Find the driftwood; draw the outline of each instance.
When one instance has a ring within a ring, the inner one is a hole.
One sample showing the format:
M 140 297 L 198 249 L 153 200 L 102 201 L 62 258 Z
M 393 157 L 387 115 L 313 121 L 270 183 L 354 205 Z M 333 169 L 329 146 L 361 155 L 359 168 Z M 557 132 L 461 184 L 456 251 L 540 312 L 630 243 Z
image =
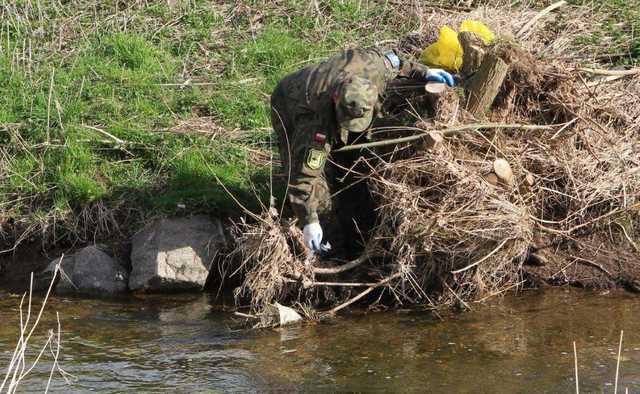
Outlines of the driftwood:
M 298 242 L 302 232 L 296 228 L 296 238 L 290 235 L 286 223 L 275 216 L 239 223 L 234 265 L 245 278 L 236 295 L 239 304 L 250 304 L 255 312 L 274 302 L 296 306 L 303 314 L 315 319 L 330 317 L 354 305 L 426 303 L 433 307 L 470 305 L 524 286 L 575 284 L 598 289 L 623 286 L 640 291 L 640 271 L 637 264 L 640 235 L 638 228 L 640 177 L 634 176 L 638 169 L 637 141 L 634 134 L 640 114 L 636 98 L 640 76 L 635 70 L 606 70 L 580 69 L 577 64 L 542 60 L 534 54 L 503 41 L 487 47 L 473 36 L 464 48 L 477 48 L 480 52 L 467 51 L 466 57 L 473 56 L 461 73 L 467 95 L 449 92 L 435 112 L 419 111 L 434 100 L 424 94 L 424 85 L 407 79 L 389 87 L 407 96 L 408 104 L 420 118 L 399 117 L 400 124 L 389 122 L 371 131 L 376 138 L 390 138 L 334 149 L 331 154 L 400 144 L 398 151 L 413 142 L 421 146 L 367 162 L 372 171 L 357 173 L 357 181 L 365 182 L 376 203 L 376 224 L 366 230 L 365 248 L 377 254 L 368 260 L 322 262 L 310 259 L 304 245 Z M 493 81 L 483 70 L 497 67 L 491 56 L 505 62 L 509 73 L 502 83 L 499 101 L 485 92 Z M 475 86 L 484 99 L 490 121 L 474 120 L 463 110 Z M 626 79 L 585 94 L 589 75 Z M 423 149 L 422 145 L 435 135 L 442 139 L 440 149 Z M 534 29 L 531 22 L 523 34 Z

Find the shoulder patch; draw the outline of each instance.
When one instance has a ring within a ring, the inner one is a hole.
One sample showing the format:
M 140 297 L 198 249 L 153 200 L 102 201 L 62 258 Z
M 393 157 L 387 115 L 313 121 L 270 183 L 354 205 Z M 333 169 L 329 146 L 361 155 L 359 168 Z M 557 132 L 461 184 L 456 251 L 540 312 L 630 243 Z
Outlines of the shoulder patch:
M 326 158 L 326 154 L 324 150 L 310 148 L 307 153 L 307 158 L 306 156 L 305 164 L 309 169 L 313 170 L 317 170 L 321 169 L 324 165 Z
M 386 59 L 388 59 L 392 66 L 395 70 L 399 70 L 400 66 L 400 60 L 398 56 L 393 51 L 389 51 L 384 54 Z

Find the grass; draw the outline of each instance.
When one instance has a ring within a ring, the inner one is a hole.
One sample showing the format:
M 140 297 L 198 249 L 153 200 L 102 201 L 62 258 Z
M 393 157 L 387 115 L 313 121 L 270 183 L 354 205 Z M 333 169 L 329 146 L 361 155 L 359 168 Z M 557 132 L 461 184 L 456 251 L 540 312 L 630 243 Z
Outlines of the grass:
M 146 2 L 99 1 L 91 5 L 77 0 L 68 2 L 2 1 L 0 14 L 0 222 L 14 223 L 18 236 L 4 238 L 8 247 L 20 236 L 48 237 L 53 231 L 68 232 L 68 240 L 77 237 L 78 217 L 90 228 L 100 219 L 82 212 L 109 212 L 132 231 L 149 216 L 183 214 L 185 205 L 188 212 L 203 212 L 221 216 L 238 214 L 237 207 L 216 181 L 217 176 L 245 205 L 255 211 L 267 199 L 269 168 L 255 153 L 269 150 L 270 133 L 268 97 L 278 80 L 289 72 L 351 45 L 367 45 L 398 37 L 421 26 L 411 5 L 394 5 L 390 2 L 335 0 L 317 3 L 299 0 L 274 2 L 245 0 L 229 4 L 199 0 Z M 621 42 L 631 42 L 629 58 L 620 58 L 624 64 L 634 64 L 638 58 L 637 13 L 620 0 L 611 0 L 598 11 L 611 14 L 611 22 L 601 33 Z M 93 236 L 105 239 L 112 234 L 102 226 Z M 198 120 L 204 132 L 192 132 L 191 122 Z M 633 21 L 621 26 L 619 20 Z
M 592 22 L 600 24 L 600 28 L 590 34 L 581 37 L 576 44 L 588 46 L 594 45 L 598 46 L 607 45 L 606 50 L 599 55 L 614 65 L 620 66 L 624 65 L 637 66 L 640 62 L 640 0 L 608 0 L 599 2 L 588 0 L 570 0 L 569 4 L 591 8 L 603 21 Z

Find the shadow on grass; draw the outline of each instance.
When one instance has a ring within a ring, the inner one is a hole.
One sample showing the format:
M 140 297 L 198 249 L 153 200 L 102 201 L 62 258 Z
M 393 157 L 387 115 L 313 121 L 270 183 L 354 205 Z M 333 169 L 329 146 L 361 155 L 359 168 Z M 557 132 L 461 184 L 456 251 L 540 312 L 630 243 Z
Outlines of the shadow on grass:
M 140 196 L 145 207 L 151 210 L 168 214 L 177 214 L 205 213 L 221 217 L 238 217 L 244 215 L 242 206 L 254 213 L 259 213 L 264 205 L 268 205 L 269 197 L 269 176 L 267 172 L 258 171 L 240 184 L 234 180 L 218 176 L 219 181 L 214 177 L 195 172 L 175 174 L 171 177 L 166 185 L 159 190 L 155 188 L 144 190 L 132 191 Z M 118 189 L 113 192 L 118 193 Z

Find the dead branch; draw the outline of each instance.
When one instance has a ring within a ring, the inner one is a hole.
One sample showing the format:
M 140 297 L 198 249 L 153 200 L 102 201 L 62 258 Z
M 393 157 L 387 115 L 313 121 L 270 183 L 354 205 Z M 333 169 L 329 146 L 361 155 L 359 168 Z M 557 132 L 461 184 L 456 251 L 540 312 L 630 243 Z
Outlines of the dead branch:
M 356 302 L 361 299 L 372 291 L 377 288 L 385 285 L 391 281 L 400 277 L 404 274 L 399 272 L 384 279 L 360 293 L 354 297 L 343 303 L 335 307 L 328 311 L 323 313 L 322 317 L 329 317 L 341 310 Z
M 359 266 L 366 261 L 371 257 L 369 254 L 365 253 L 363 255 L 354 260 L 339 266 L 333 267 L 313 267 L 312 271 L 316 274 L 323 275 L 329 275 L 341 273 L 350 270 Z
M 632 76 L 640 74 L 640 68 L 634 68 L 626 70 L 613 70 L 603 69 L 583 68 L 579 68 L 579 70 L 585 72 L 590 73 L 595 75 L 612 76 Z
M 534 27 L 539 20 L 554 10 L 563 6 L 567 4 L 567 2 L 563 0 L 552 4 L 541 11 L 528 21 L 516 34 L 516 38 L 524 38 L 531 29 L 533 27 Z
M 511 124 L 491 123 L 486 123 L 484 124 L 473 124 L 430 131 L 434 133 L 440 134 L 444 137 L 451 137 L 468 131 L 472 131 L 496 129 L 509 129 L 532 130 L 552 130 L 553 126 L 545 125 Z M 359 144 L 349 145 L 342 147 L 331 152 L 336 153 L 362 149 L 391 145 L 396 145 L 401 143 L 410 142 L 429 137 L 427 133 L 417 135 L 386 140 Z M 411 128 L 407 127 L 406 130 L 420 131 L 425 132 L 425 130 L 417 128 Z

